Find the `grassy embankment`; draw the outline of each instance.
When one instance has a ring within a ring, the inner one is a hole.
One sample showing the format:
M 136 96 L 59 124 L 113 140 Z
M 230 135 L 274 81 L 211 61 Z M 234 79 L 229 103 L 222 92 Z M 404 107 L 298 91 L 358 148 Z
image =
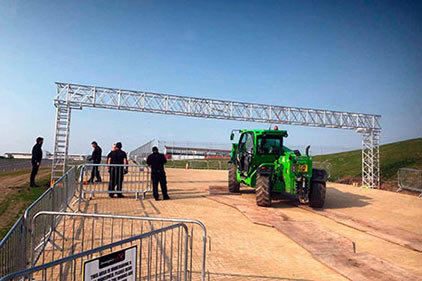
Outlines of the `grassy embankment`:
M 397 173 L 399 168 L 409 168 L 422 169 L 422 138 L 418 138 L 399 142 L 382 145 L 380 147 L 380 154 L 381 184 L 397 186 Z M 362 167 L 361 158 L 361 150 L 357 150 L 347 152 L 325 155 L 315 156 L 313 157 L 314 161 L 322 162 L 326 161 L 331 163 L 332 167 L 332 181 L 348 183 L 355 181 L 359 182 L 362 176 L 361 171 Z

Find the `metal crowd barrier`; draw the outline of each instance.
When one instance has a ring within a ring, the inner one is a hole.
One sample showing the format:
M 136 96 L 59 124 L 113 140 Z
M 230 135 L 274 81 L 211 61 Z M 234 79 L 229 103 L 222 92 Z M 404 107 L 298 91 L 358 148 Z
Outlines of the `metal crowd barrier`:
M 398 171 L 398 185 L 399 187 L 397 191 L 398 192 L 404 189 L 419 192 L 419 197 L 422 197 L 422 170 L 413 169 L 409 168 L 400 168 Z
M 80 187 L 80 201 L 84 199 L 86 194 L 89 194 L 91 200 L 94 194 L 135 194 L 137 200 L 140 193 L 144 199 L 146 193 L 151 190 L 150 177 L 150 170 L 147 165 L 139 164 L 84 164 L 80 166 L 81 170 Z M 114 192 L 109 189 L 110 184 L 114 186 Z M 94 175 L 99 175 L 99 179 Z M 120 185 L 121 190 L 118 190 Z
M 34 216 L 31 226 L 32 240 L 30 249 L 34 249 L 31 259 L 31 266 L 38 266 L 94 249 L 116 241 L 127 239 L 135 235 L 143 234 L 164 227 L 179 223 L 183 223 L 187 226 L 189 234 L 188 276 L 191 281 L 193 272 L 201 272 L 201 279 L 205 281 L 206 263 L 206 254 L 207 234 L 205 226 L 199 220 L 145 217 L 112 215 L 57 212 L 40 212 Z M 194 235 L 199 231 L 200 235 Z M 194 245 L 202 245 L 198 248 Z M 39 237 L 46 237 L 39 240 Z
M 68 210 L 75 211 L 71 205 L 73 199 L 76 195 L 77 185 L 77 167 L 71 167 L 68 172 L 56 181 L 50 188 L 28 207 L 24 215 L 27 230 L 26 233 L 30 232 L 30 237 L 26 237 L 25 240 L 28 246 L 32 238 L 35 237 L 36 241 L 40 241 L 43 239 L 50 241 L 51 237 L 56 231 L 55 225 L 50 222 L 48 232 L 44 233 L 32 232 L 31 233 L 30 224 L 37 213 L 43 211 L 54 211 L 59 212 Z M 34 250 L 39 250 L 27 247 L 27 253 L 28 261 Z
M 2 276 L 17 270 L 22 270 L 27 266 L 32 253 L 30 246 L 31 234 L 27 232 L 30 231 L 29 225 L 35 214 L 41 211 L 58 211 L 73 210 L 71 207 L 71 202 L 75 194 L 77 186 L 77 178 L 76 180 L 77 171 L 77 167 L 72 167 L 35 201 L 30 205 L 23 215 L 10 230 L 0 243 L 0 276 Z M 51 235 L 53 227 L 51 229 L 47 236 Z M 41 236 L 35 239 L 41 240 Z
M 25 262 L 26 259 L 25 254 L 25 245 L 24 241 L 25 235 L 25 226 L 23 217 L 20 217 L 17 221 L 9 231 L 0 243 L 0 277 L 13 272 L 24 269 L 26 265 Z
M 190 250 L 188 243 L 188 229 L 184 223 L 178 223 L 140 234 L 137 234 L 119 241 L 113 242 L 58 259 L 35 267 L 8 275 L 0 279 L 0 281 L 13 280 L 94 280 L 98 281 L 103 280 L 188 280 L 188 255 Z

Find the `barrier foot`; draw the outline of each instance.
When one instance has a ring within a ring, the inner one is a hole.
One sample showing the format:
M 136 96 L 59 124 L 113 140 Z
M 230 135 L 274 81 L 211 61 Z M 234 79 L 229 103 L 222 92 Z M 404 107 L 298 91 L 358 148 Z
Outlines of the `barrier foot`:
M 49 238 L 48 238 L 52 231 L 50 229 L 44 236 L 42 239 L 42 240 L 38 245 L 34 247 L 34 252 L 41 248 L 42 246 L 47 244 L 50 240 Z
M 46 248 L 44 247 L 49 243 L 54 247 L 60 251 L 63 251 L 63 249 L 53 241 L 49 237 L 46 242 L 44 238 L 44 241 L 40 242 L 34 249 L 34 251 L 36 251 L 42 247 Z M 45 237 L 50 236 L 52 232 L 56 232 L 57 235 L 61 237 L 65 240 L 65 238 L 62 234 L 55 230 L 51 231 L 51 229 L 44 237 Z M 39 256 L 41 253 L 40 251 Z
M 49 241 L 52 245 L 54 247 L 60 251 L 63 251 L 63 249 L 53 241 L 49 240 Z
M 78 211 L 74 210 L 68 203 L 67 208 L 68 208 L 74 213 Z
M 76 199 L 75 201 L 70 204 L 73 205 L 74 205 L 80 201 L 83 202 L 88 202 L 88 200 L 87 200 L 82 197 L 78 198 L 77 197 L 77 201 Z
M 65 236 L 58 231 L 56 230 L 54 230 L 55 233 L 64 240 L 66 240 Z

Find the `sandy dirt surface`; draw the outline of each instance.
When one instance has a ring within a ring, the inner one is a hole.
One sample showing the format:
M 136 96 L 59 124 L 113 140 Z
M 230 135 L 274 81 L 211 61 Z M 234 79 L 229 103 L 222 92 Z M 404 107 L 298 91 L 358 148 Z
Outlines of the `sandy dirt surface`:
M 132 195 L 122 199 L 111 199 L 104 195 L 97 195 L 83 207 L 88 212 L 114 214 L 198 219 L 206 225 L 211 241 L 212 249 L 207 256 L 207 268 L 211 280 L 382 280 L 400 280 L 391 275 L 385 278 L 360 271 L 362 278 L 351 278 L 352 271 L 336 269 L 334 265 L 341 260 L 348 257 L 334 255 L 327 257 L 328 263 L 323 261 L 312 252 L 315 247 L 307 247 L 303 244 L 307 237 L 289 237 L 294 231 L 284 232 L 271 225 L 267 226 L 254 223 L 245 213 L 227 204 L 223 204 L 209 197 L 209 186 L 225 186 L 227 179 L 227 171 L 167 169 L 169 191 L 172 201 L 154 201 L 149 193 L 144 200 L 136 201 Z M 422 276 L 422 252 L 383 237 L 378 233 L 370 233 L 371 229 L 360 229 L 349 221 L 359 225 L 363 223 L 368 227 L 373 223 L 377 228 L 385 226 L 386 229 L 397 228 L 402 232 L 390 233 L 392 237 L 398 234 L 421 235 L 422 201 L 418 197 L 376 190 L 368 190 L 345 185 L 330 184 L 327 193 L 327 208 L 317 212 L 296 206 L 289 200 L 276 201 L 272 208 L 268 208 L 268 218 L 275 222 L 284 218 L 295 222 L 297 226 L 304 228 L 303 232 L 312 233 L 312 225 L 331 233 L 329 237 L 341 237 L 341 241 L 353 241 L 356 246 L 358 258 L 376 262 L 382 267 L 384 263 L 394 265 L 395 271 L 406 276 Z M 255 196 L 252 190 L 246 189 L 239 195 L 220 195 L 245 200 L 250 206 L 254 206 Z
M 422 200 L 415 196 L 380 190 L 359 188 L 341 184 L 329 183 L 329 190 L 327 194 L 327 199 L 325 209 L 327 211 L 350 216 L 357 219 L 368 220 L 372 222 L 381 222 L 387 226 L 392 227 L 399 227 L 403 229 L 417 234 L 422 236 Z M 370 214 L 366 211 L 370 209 Z

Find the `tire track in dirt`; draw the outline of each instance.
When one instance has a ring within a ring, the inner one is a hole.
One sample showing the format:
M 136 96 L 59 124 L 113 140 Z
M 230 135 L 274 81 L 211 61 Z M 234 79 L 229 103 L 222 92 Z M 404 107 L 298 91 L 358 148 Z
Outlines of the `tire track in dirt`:
M 305 210 L 322 216 L 330 219 L 336 222 L 341 224 L 366 233 L 373 236 L 398 245 L 404 247 L 414 250 L 418 252 L 422 252 L 422 239 L 419 235 L 397 227 L 390 227 L 375 221 L 369 222 L 354 218 L 344 215 L 335 213 L 327 210 L 322 211 L 313 209 L 309 206 L 299 205 L 298 207 Z
M 224 195 L 220 196 L 207 196 L 210 199 L 237 209 L 254 223 L 274 227 L 309 252 L 314 258 L 350 280 L 422 280 L 412 273 L 398 266 L 389 263 L 373 255 L 365 253 L 355 253 L 352 246 L 353 242 L 347 238 L 324 227 L 316 223 L 308 221 L 296 221 L 292 219 L 279 210 L 257 207 L 255 202 L 236 196 L 231 196 Z

